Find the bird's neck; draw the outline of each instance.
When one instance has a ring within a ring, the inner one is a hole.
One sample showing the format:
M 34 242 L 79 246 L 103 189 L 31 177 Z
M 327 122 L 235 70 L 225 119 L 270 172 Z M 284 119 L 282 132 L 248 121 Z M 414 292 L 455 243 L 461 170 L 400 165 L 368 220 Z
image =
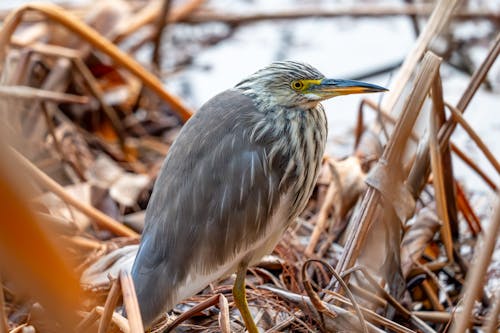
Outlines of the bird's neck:
M 257 107 L 261 112 L 261 116 L 253 128 L 250 139 L 256 143 L 269 147 L 266 152 L 269 168 L 277 171 L 281 174 L 280 191 L 291 192 L 295 202 L 293 206 L 295 210 L 291 213 L 291 219 L 302 211 L 314 187 L 319 171 L 326 141 L 327 133 L 327 122 L 325 113 L 320 103 L 313 108 L 307 110 L 296 108 L 288 108 L 277 106 L 267 109 L 261 105 Z

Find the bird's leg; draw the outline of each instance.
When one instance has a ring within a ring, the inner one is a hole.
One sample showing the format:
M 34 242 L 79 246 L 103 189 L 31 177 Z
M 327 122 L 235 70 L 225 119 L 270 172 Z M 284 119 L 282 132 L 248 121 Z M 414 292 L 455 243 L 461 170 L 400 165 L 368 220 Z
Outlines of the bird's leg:
M 245 280 L 248 264 L 243 262 L 239 264 L 236 277 L 232 291 L 235 303 L 240 312 L 243 319 L 246 327 L 249 333 L 257 333 L 259 332 L 250 312 L 247 301 L 246 297 L 245 284 Z

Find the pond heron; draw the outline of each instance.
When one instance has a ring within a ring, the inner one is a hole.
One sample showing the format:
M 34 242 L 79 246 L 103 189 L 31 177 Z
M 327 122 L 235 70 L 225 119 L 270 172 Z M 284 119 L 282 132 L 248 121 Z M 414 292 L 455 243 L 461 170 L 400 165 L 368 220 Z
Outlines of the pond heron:
M 383 87 L 351 80 L 328 79 L 311 65 L 293 61 L 274 62 L 243 80 L 234 87 L 219 94 L 208 101 L 183 127 L 170 149 L 157 178 L 146 213 L 144 230 L 138 254 L 133 265 L 132 274 L 145 327 L 149 327 L 163 313 L 172 309 L 178 302 L 197 293 L 213 281 L 236 272 L 236 278 L 233 289 L 234 300 L 250 333 L 258 332 L 248 307 L 245 291 L 245 278 L 247 266 L 257 263 L 263 256 L 271 252 L 288 226 L 305 207 L 314 188 L 320 167 L 327 136 L 327 121 L 321 101 L 340 95 L 387 91 Z

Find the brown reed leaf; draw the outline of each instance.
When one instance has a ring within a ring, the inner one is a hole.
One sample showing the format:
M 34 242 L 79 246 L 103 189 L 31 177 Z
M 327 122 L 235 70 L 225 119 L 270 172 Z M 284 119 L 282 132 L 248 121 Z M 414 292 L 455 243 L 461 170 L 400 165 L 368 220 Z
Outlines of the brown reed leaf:
M 428 51 L 415 78 L 414 87 L 404 106 L 403 110 L 399 119 L 381 158 L 366 181 L 370 186 L 366 192 L 360 205 L 351 222 L 356 228 L 350 235 L 341 258 L 337 266 L 337 270 L 342 272 L 353 266 L 361 251 L 369 229 L 375 220 L 377 210 L 380 200 L 380 195 L 384 196 L 384 202 L 392 206 L 399 219 L 404 220 L 411 216 L 414 208 L 414 201 L 403 183 L 404 179 L 402 174 L 401 157 L 413 125 L 435 77 L 437 74 L 440 62 L 439 58 Z M 398 243 L 396 248 L 400 248 Z
M 435 212 L 428 207 L 426 207 L 417 213 L 414 221 L 410 227 L 406 231 L 401 243 L 401 265 L 402 273 L 406 280 L 411 269 L 414 265 L 414 262 L 418 261 L 427 245 L 432 239 L 441 224 L 436 215 Z
M 439 218 L 442 221 L 440 234 L 444 244 L 447 256 L 449 261 L 453 261 L 453 245 L 451 221 L 450 213 L 448 209 L 450 200 L 455 202 L 454 191 L 451 192 L 452 197 L 449 197 L 450 192 L 446 190 L 446 184 L 450 182 L 445 179 L 452 177 L 451 165 L 447 165 L 450 169 L 445 170 L 444 161 L 446 160 L 451 161 L 444 154 L 450 154 L 448 149 L 441 153 L 438 140 L 438 134 L 439 126 L 444 123 L 444 105 L 442 93 L 441 81 L 438 74 L 434 79 L 432 90 L 433 109 L 430 114 L 429 139 L 431 162 L 431 167 L 435 192 L 436 205 Z

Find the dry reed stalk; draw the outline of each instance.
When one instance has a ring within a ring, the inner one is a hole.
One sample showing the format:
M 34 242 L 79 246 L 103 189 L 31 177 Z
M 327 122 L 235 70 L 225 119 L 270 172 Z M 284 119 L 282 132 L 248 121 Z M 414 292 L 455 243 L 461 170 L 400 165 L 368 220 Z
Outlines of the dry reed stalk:
M 361 272 L 370 286 L 371 286 L 378 295 L 383 298 L 386 302 L 392 306 L 405 318 L 411 318 L 411 312 L 404 307 L 386 291 L 383 287 L 379 285 L 376 280 L 368 271 L 368 270 L 361 266 L 356 266 L 342 272 L 341 276 L 345 281 L 349 275 L 355 272 Z
M 451 169 L 452 171 L 451 160 L 448 150 L 443 151 L 443 161 L 446 165 L 445 170 L 451 170 L 444 173 L 444 186 L 447 197 L 452 198 L 456 197 L 455 193 L 455 183 L 453 179 Z M 459 157 L 482 177 L 492 189 L 496 189 L 494 182 L 471 160 L 452 143 L 451 144 L 451 148 Z M 458 235 L 458 227 L 457 223 L 458 219 L 457 214 L 457 204 L 454 199 L 452 200 L 447 200 L 447 211 L 450 215 L 449 221 L 453 221 L 450 228 L 445 228 L 451 230 L 453 235 Z M 392 123 L 395 123 L 391 116 L 382 111 L 376 104 L 369 100 L 363 100 L 363 105 L 367 105 L 381 114 L 385 118 Z M 423 165 L 420 162 L 427 160 L 426 156 L 427 154 L 427 145 L 425 144 L 423 152 L 420 156 L 424 158 L 417 158 L 416 166 Z M 426 176 L 421 176 L 422 172 L 418 172 L 413 175 L 418 174 L 421 181 L 421 187 L 425 182 Z M 446 237 L 447 250 L 448 256 L 450 253 L 450 237 Z M 440 121 L 444 121 L 444 115 L 441 111 Z M 419 191 L 413 191 L 415 199 L 418 195 Z M 416 177 L 410 176 L 410 179 L 416 180 Z M 410 185 L 416 183 L 413 181 L 409 181 Z M 414 166 L 414 170 L 422 170 Z M 409 187 L 413 189 L 415 187 L 411 186 Z M 467 213 L 465 217 L 469 217 Z M 443 103 L 438 101 L 441 105 Z M 462 204 L 461 208 L 465 206 Z
M 24 323 L 9 331 L 8 333 L 18 333 L 22 332 L 21 333 L 25 331 L 24 328 L 28 326 L 28 324 Z
M 100 86 L 100 85 L 92 74 L 90 70 L 81 58 L 77 57 L 78 58 L 70 58 L 73 62 L 74 66 L 80 74 L 87 85 L 90 91 L 95 97 L 98 101 L 101 107 L 105 114 L 108 118 L 113 128 L 117 134 L 121 145 L 124 145 L 126 135 L 125 130 L 115 109 L 105 101 L 104 97 L 104 93 Z
M 384 298 L 386 302 L 392 306 L 396 311 L 406 319 L 410 319 L 411 323 L 417 327 L 421 331 L 425 333 L 435 333 L 435 331 L 418 317 L 416 316 L 402 305 L 381 286 L 377 282 L 367 269 L 361 266 L 357 266 L 349 269 L 342 273 L 341 276 L 345 281 L 351 273 L 359 271 L 361 272 L 371 287 L 373 287 L 376 292 Z
M 106 249 L 106 245 L 99 241 L 89 238 L 81 236 L 64 237 L 63 235 L 63 239 L 71 244 L 80 248 L 83 250 L 102 250 Z
M 116 43 L 122 40 L 143 27 L 156 21 L 161 12 L 162 0 L 157 0 L 155 1 L 150 1 L 148 5 L 141 10 L 141 11 L 125 24 L 116 27 L 116 36 L 113 41 Z M 186 18 L 203 4 L 205 0 L 190 0 L 183 4 L 173 8 L 169 12 L 169 16 L 166 23 L 173 23 L 184 20 Z
M 119 328 L 122 333 L 143 333 L 144 331 L 145 330 L 139 331 L 134 331 L 130 328 L 128 320 L 119 314 L 115 312 L 112 315 L 112 322 Z M 105 309 L 101 306 L 97 306 L 95 309 L 98 315 L 102 315 Z
M 450 140 L 450 148 L 459 158 L 482 178 L 489 187 L 495 192 L 497 189 L 495 182 L 470 158 L 458 147 Z M 380 113 L 384 120 L 385 120 L 392 124 L 397 123 L 393 116 L 380 109 L 379 105 L 369 99 L 363 99 L 360 106 L 360 115 L 363 109 L 361 106 L 367 105 L 373 110 Z M 363 116 L 358 116 L 358 122 L 356 128 L 356 134 L 354 149 L 358 146 L 360 139 L 361 128 L 363 127 L 362 120 L 359 120 Z M 413 141 L 417 142 L 419 141 L 419 137 L 413 130 L 410 137 Z M 446 106 L 451 105 L 445 101 Z
M 417 261 L 415 265 L 421 269 L 427 276 L 429 278 L 433 281 L 436 287 L 437 288 L 441 291 L 445 298 L 446 303 L 448 308 L 452 308 L 453 304 L 449 296 L 445 286 L 443 284 L 435 273 L 428 268 L 428 266 L 422 264 Z M 437 303 L 439 304 L 438 307 L 442 307 L 439 301 L 439 298 L 436 294 Z M 445 308 L 443 308 L 442 311 L 445 311 Z M 439 311 L 439 308 L 435 308 L 438 309 Z
M 381 109 L 380 105 L 370 99 L 364 98 L 360 104 L 359 114 L 362 115 L 364 108 L 361 107 L 366 105 L 370 107 L 373 111 L 377 112 L 377 117 L 383 121 L 386 121 L 392 125 L 396 124 L 397 121 L 394 116 Z M 360 129 L 364 127 L 362 121 L 362 120 L 357 121 L 356 130 L 357 134 L 359 132 L 359 136 L 356 136 L 355 141 L 359 143 L 361 139 L 362 130 Z M 410 139 L 415 142 L 419 142 L 420 138 L 418 134 L 412 130 L 410 135 Z M 359 146 L 355 143 L 354 147 L 355 149 Z M 359 117 L 363 118 L 362 116 Z
M 433 309 L 439 311 L 444 311 L 445 309 L 441 304 L 438 297 L 429 281 L 427 280 L 423 280 L 425 281 L 422 281 L 421 285 Z
M 358 317 L 353 313 L 338 306 L 321 301 L 320 300 L 322 306 L 324 306 L 328 312 L 337 314 L 333 318 L 330 316 L 324 316 L 324 330 L 321 332 L 360 332 L 361 328 Z M 322 321 L 313 302 L 308 296 L 298 294 L 269 285 L 262 285 L 260 288 L 264 290 L 269 290 L 281 298 L 293 304 L 312 317 L 318 322 Z M 385 332 L 369 322 L 366 322 L 369 333 L 382 333 Z M 317 325 L 312 332 L 316 332 L 319 331 Z M 308 327 L 305 323 L 303 327 Z
M 365 289 L 355 284 L 351 284 L 350 287 L 351 291 L 357 296 L 362 298 L 375 305 L 376 306 L 385 308 L 386 307 L 388 303 L 386 300 L 372 292 Z M 325 290 L 326 295 L 327 294 L 332 294 L 334 293 L 335 295 L 342 296 L 339 294 L 329 290 Z
M 345 293 L 351 302 L 352 306 L 355 311 L 362 329 L 364 333 L 368 333 L 368 327 L 362 312 L 359 305 L 344 279 L 337 273 L 333 267 L 326 262 L 322 260 L 310 259 L 304 263 L 301 271 L 301 275 L 304 287 L 307 293 L 311 300 L 319 298 L 312 288 L 309 280 L 306 275 L 306 270 L 307 266 L 313 262 L 320 263 L 324 267 L 326 267 L 328 271 L 339 284 L 343 289 Z M 323 304 L 320 308 L 315 308 L 319 311 L 324 308 Z M 321 299 L 318 303 L 322 304 Z M 331 313 L 328 310 L 327 314 Z
M 96 307 L 89 312 L 84 315 L 84 317 L 75 328 L 75 332 L 78 333 L 83 333 L 88 331 L 91 325 L 92 326 L 99 318 L 99 314 L 96 309 Z
M 446 27 L 455 9 L 463 0 L 440 0 L 436 5 L 428 21 L 417 40 L 414 44 L 412 49 L 408 54 L 393 81 L 392 87 L 382 102 L 381 109 L 391 114 L 394 112 L 394 108 L 403 91 L 410 79 L 418 63 L 428 48 L 429 43 Z
M 325 328 L 325 318 L 329 318 L 333 320 L 337 317 L 337 313 L 335 311 L 331 311 L 314 290 L 311 282 L 306 276 L 306 265 L 312 261 L 308 260 L 303 264 L 301 272 L 303 286 L 312 304 L 316 310 L 318 315 L 321 326 L 323 332 Z M 343 287 L 345 287 L 347 291 L 348 289 L 345 283 L 342 279 L 338 279 L 339 284 Z
M 119 277 L 122 289 L 123 301 L 127 314 L 130 329 L 131 333 L 135 333 L 144 332 L 141 315 L 137 298 L 132 278 L 130 273 L 122 270 Z
M 9 332 L 9 328 L 5 306 L 4 290 L 3 289 L 2 276 L 0 276 L 0 333 L 7 333 Z
M 17 160 L 22 167 L 29 172 L 36 182 L 46 189 L 54 193 L 64 201 L 90 217 L 96 222 L 96 224 L 103 228 L 111 231 L 117 235 L 122 236 L 137 238 L 138 234 L 134 231 L 93 207 L 68 194 L 64 188 L 44 173 L 22 155 L 13 149 L 11 149 L 12 156 Z
M 450 312 L 430 311 L 412 311 L 411 314 L 427 322 L 436 323 L 448 323 L 453 318 L 453 314 L 449 313 Z
M 481 223 L 478 217 L 475 213 L 473 209 L 466 196 L 465 192 L 460 184 L 456 181 L 455 186 L 457 194 L 457 204 L 463 216 L 468 224 L 470 230 L 473 235 L 476 236 L 482 231 Z
M 71 94 L 63 93 L 40 89 L 24 86 L 0 86 L 0 97 L 4 98 L 15 98 L 27 100 L 39 100 L 51 102 L 62 103 L 66 103 L 85 104 L 89 101 L 88 97 L 84 96 L 80 96 Z
M 465 89 L 464 92 L 456 106 L 456 109 L 463 113 L 464 113 L 467 107 L 489 71 L 491 67 L 495 62 L 500 52 L 500 31 L 496 36 L 496 37 L 485 59 L 484 60 L 474 73 L 468 85 Z M 440 133 L 440 142 L 443 148 L 449 140 L 457 124 L 453 118 L 447 121 L 446 127 Z
M 458 211 L 456 199 L 455 180 L 452 159 L 450 143 L 446 146 L 442 146 L 440 152 L 444 172 L 443 177 L 444 190 L 446 197 L 446 209 L 448 216 L 448 226 L 444 227 L 449 234 L 448 241 L 453 240 L 457 240 L 459 236 L 459 228 Z M 442 89 L 441 77 L 438 75 L 431 91 L 432 95 L 431 95 L 433 103 L 433 111 L 437 112 L 436 114 L 438 122 L 437 124 L 439 128 L 443 127 L 446 121 L 445 104 Z
M 474 171 L 477 173 L 480 178 L 482 178 L 485 183 L 495 192 L 497 191 L 497 187 L 495 183 L 473 160 L 452 142 L 450 140 L 450 145 L 452 150 L 455 154 L 458 157 L 468 166 Z
M 359 306 L 362 312 L 366 319 L 370 321 L 371 323 L 379 326 L 383 326 L 388 329 L 395 332 L 400 333 L 416 333 L 415 331 L 405 327 L 397 323 L 382 316 L 371 310 L 366 308 L 367 307 Z M 344 296 L 334 292 L 326 291 L 328 293 L 333 296 L 333 299 L 345 305 L 352 306 L 352 303 L 346 298 Z
M 147 25 L 153 23 L 161 8 L 161 0 L 154 1 L 150 1 L 143 7 L 125 23 L 118 24 L 114 29 L 114 37 L 110 40 L 114 43 L 118 44 L 126 38 L 138 30 Z
M 152 62 L 158 72 L 160 69 L 162 52 L 161 54 L 161 46 L 162 36 L 164 35 L 164 31 L 166 26 L 168 15 L 171 5 L 171 0 L 162 0 L 162 5 L 160 11 L 159 17 L 157 19 L 155 29 L 155 33 L 153 37 L 153 43 Z
M 459 101 L 457 105 L 457 109 L 464 112 L 491 67 L 495 61 L 500 51 L 500 33 L 498 33 L 495 40 L 486 57 L 473 75 Z M 422 190 L 428 178 L 430 170 L 429 166 L 430 162 L 429 150 L 428 149 L 429 145 L 427 143 L 422 146 L 422 150 L 417 152 L 417 157 L 408 177 L 407 183 L 410 190 L 413 194 L 416 199 Z M 446 149 L 452 133 L 457 125 L 453 118 L 447 120 L 446 124 L 441 129 L 439 133 L 439 138 L 440 146 L 442 150 Z
M 222 22 L 234 26 L 252 23 L 263 20 L 284 20 L 310 18 L 310 17 L 319 18 L 353 17 L 360 18 L 364 17 L 377 18 L 384 18 L 390 16 L 428 16 L 433 12 L 434 4 L 411 4 L 394 6 L 381 4 L 373 4 L 367 3 L 362 6 L 335 6 L 335 8 L 302 8 L 299 10 L 287 10 L 268 12 L 247 12 L 242 14 L 230 12 L 225 13 L 218 10 L 200 10 L 188 16 L 179 22 L 196 24 L 208 22 Z M 484 19 L 494 21 L 500 20 L 500 13 L 483 10 L 464 10 L 462 9 L 453 14 L 453 19 L 465 20 L 478 19 Z
M 455 201 L 454 197 L 448 197 L 446 187 L 445 173 L 452 177 L 452 172 L 445 172 L 444 160 L 446 156 L 442 156 L 447 152 L 449 155 L 449 149 L 442 153 L 439 146 L 438 137 L 439 127 L 444 123 L 444 107 L 441 82 L 438 74 L 433 82 L 432 93 L 433 108 L 430 114 L 429 135 L 429 146 L 431 161 L 431 167 L 433 178 L 433 183 L 435 190 L 435 197 L 438 215 L 441 221 L 441 238 L 445 247 L 447 258 L 451 263 L 453 260 L 453 242 L 450 221 L 450 215 L 448 209 L 448 201 Z M 444 310 L 440 308 L 437 310 Z M 451 171 L 449 169 L 445 171 Z
M 162 332 L 166 333 L 170 332 L 179 325 L 183 322 L 191 317 L 195 314 L 217 304 L 220 300 L 219 298 L 219 294 L 216 294 L 203 301 L 199 303 L 190 309 L 184 312 L 176 318 L 170 323 L 166 323 L 166 324 L 159 327 L 155 328 L 155 332 Z
M 288 317 L 288 318 L 278 323 L 268 330 L 267 329 L 266 333 L 271 333 L 282 332 L 286 328 L 294 321 L 294 317 Z
M 23 16 L 26 12 L 37 12 L 62 25 L 82 38 L 99 50 L 108 56 L 118 64 L 128 70 L 139 78 L 152 90 L 168 103 L 177 114 L 185 121 L 193 114 L 183 103 L 179 98 L 171 94 L 164 89 L 161 81 L 156 77 L 145 69 L 135 60 L 121 50 L 75 16 L 58 6 L 48 3 L 33 3 L 25 5 L 14 11 L 7 17 L 3 23 L 0 33 L 0 64 L 4 64 L 7 47 L 13 33 L 22 20 Z
M 108 329 L 111 322 L 112 316 L 113 314 L 119 299 L 121 295 L 121 288 L 119 279 L 115 279 L 112 284 L 111 288 L 106 299 L 103 312 L 101 318 L 98 329 L 98 333 L 106 333 Z
M 489 225 L 484 233 L 484 240 L 483 244 L 477 243 L 474 252 L 476 259 L 471 262 L 471 268 L 468 272 L 462 293 L 463 303 L 462 311 L 456 315 L 457 317 L 452 326 L 451 333 L 461 333 L 466 331 L 470 324 L 472 310 L 475 302 L 480 296 L 487 270 L 500 230 L 500 195 L 497 195 L 495 209 Z
M 413 200 L 410 194 L 403 185 L 401 178 L 394 182 L 394 176 L 400 174 L 398 177 L 402 177 L 400 164 L 402 153 L 423 103 L 439 70 L 440 58 L 431 53 L 427 52 L 418 71 L 413 88 L 404 106 L 401 114 L 382 156 L 377 165 L 378 170 L 374 174 L 378 179 L 370 176 L 366 182 L 370 185 L 365 194 L 359 209 L 353 215 L 351 222 L 355 227 L 349 235 L 342 255 L 337 266 L 338 272 L 343 272 L 352 267 L 359 255 L 374 217 L 382 193 L 388 202 L 393 204 L 395 210 L 400 218 L 404 219 L 410 215 L 413 209 L 411 204 Z
M 454 119 L 466 132 L 476 144 L 499 174 L 500 174 L 500 164 L 485 143 L 469 124 L 462 116 L 463 112 L 448 103 L 445 103 L 447 108 L 451 111 L 451 114 Z
M 45 44 L 40 42 L 26 43 L 18 40 L 15 35 L 11 37 L 10 45 L 24 51 L 28 54 L 35 52 L 43 54 L 49 56 L 66 58 L 71 59 L 78 58 L 82 58 L 83 52 L 78 49 L 73 49 L 62 46 L 51 44 Z
M 420 264 L 420 267 L 415 267 L 404 277 L 410 278 L 414 277 L 417 275 L 423 274 L 429 272 L 427 271 L 434 272 L 439 271 L 441 270 L 449 264 L 447 261 L 431 261 L 431 262 L 424 264 Z
M 220 312 L 218 320 L 220 329 L 222 333 L 229 333 L 231 332 L 230 325 L 230 316 L 228 303 L 227 299 L 223 294 L 219 294 L 219 306 Z

